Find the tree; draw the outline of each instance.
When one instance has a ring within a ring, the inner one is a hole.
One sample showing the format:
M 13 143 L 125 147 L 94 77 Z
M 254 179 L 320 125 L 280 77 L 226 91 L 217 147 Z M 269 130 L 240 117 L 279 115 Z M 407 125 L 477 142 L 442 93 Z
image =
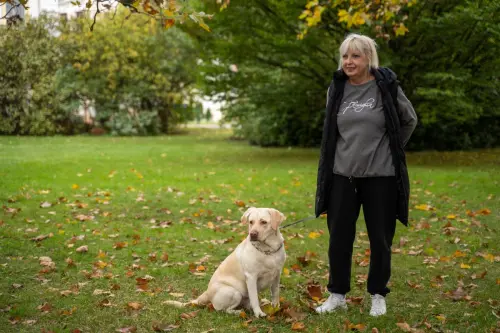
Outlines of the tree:
M 307 33 L 312 28 L 318 27 L 322 29 L 327 29 L 335 25 L 335 22 L 346 25 L 347 29 L 358 28 L 367 25 L 379 38 L 389 39 L 394 36 L 403 36 L 409 31 L 404 23 L 408 18 L 408 10 L 417 3 L 417 0 L 385 0 L 371 1 L 367 2 L 362 0 L 309 0 L 299 18 L 305 23 L 298 37 L 302 39 Z
M 55 22 L 43 16 L 38 20 L 29 22 L 25 25 L 6 27 L 0 26 L 0 56 L 3 64 L 0 68 L 0 128 L 0 134 L 15 134 L 48 135 L 67 131 L 68 116 L 59 107 L 57 96 L 54 86 L 56 70 L 61 63 L 61 47 L 59 41 L 48 32 L 55 27 Z
M 208 108 L 205 113 L 204 115 L 205 119 L 207 122 L 211 121 L 213 116 L 211 111 L 210 108 Z
M 101 22 L 92 32 L 85 32 L 86 21 L 68 22 L 62 29 L 61 38 L 66 41 L 66 65 L 58 74 L 58 86 L 63 93 L 65 105 L 69 107 L 86 100 L 92 101 L 97 111 L 97 122 L 114 134 L 152 134 L 160 132 L 167 133 L 176 123 L 184 121 L 188 113 L 185 109 L 173 107 L 176 105 L 190 103 L 192 99 L 190 87 L 194 82 L 195 55 L 189 38 L 178 29 L 165 30 L 154 20 L 135 16 L 127 19 L 128 12 L 119 11 L 113 19 Z
M 204 91 L 206 95 L 224 102 L 225 106 L 222 111 L 226 119 L 241 124 L 241 134 L 256 144 L 265 145 L 317 145 L 322 137 L 320 129 L 323 118 L 324 98 L 331 75 L 337 64 L 336 50 L 345 30 L 340 26 L 335 32 L 316 29 L 310 31 L 306 38 L 298 41 L 297 36 L 301 28 L 297 18 L 302 11 L 303 2 L 298 0 L 286 2 L 278 1 L 249 0 L 249 1 L 231 2 L 230 8 L 216 17 L 211 24 L 213 30 L 213 34 L 200 34 L 196 31 L 190 31 L 199 40 L 202 62 L 199 75 L 204 79 Z
M 496 102 L 499 96 L 499 81 L 500 61 L 497 55 L 499 47 L 500 26 L 497 21 L 500 10 L 500 2 L 492 0 L 472 1 L 455 0 L 446 2 L 436 1 L 426 1 L 415 6 L 415 15 L 411 16 L 407 23 L 411 32 L 404 38 L 399 38 L 382 45 L 384 56 L 391 59 L 391 64 L 397 71 L 408 96 L 413 103 L 419 116 L 420 124 L 410 142 L 410 147 L 416 149 L 464 149 L 476 147 L 488 147 L 500 144 L 500 108 Z
M 205 19 L 211 19 L 212 15 L 197 11 L 193 8 L 192 4 L 197 5 L 198 1 L 180 0 L 167 0 L 163 1 L 149 0 L 85 0 L 85 8 L 92 13 L 93 22 L 90 26 L 90 31 L 93 31 L 97 19 L 100 14 L 115 10 L 119 7 L 130 9 L 130 14 L 141 16 L 145 16 L 155 20 L 163 27 L 167 29 L 173 26 L 177 23 L 184 23 L 190 20 L 209 32 L 209 26 L 205 23 Z M 19 8 L 28 9 L 28 0 L 0 0 L 0 6 L 8 6 L 8 9 L 4 15 L 0 16 L 0 19 L 7 19 L 12 21 L 18 17 L 12 14 Z M 220 8 L 222 10 L 228 6 L 230 0 L 217 0 L 216 2 Z M 70 2 L 75 6 L 82 7 L 82 1 L 77 0 Z
M 321 22 L 309 30 L 302 40 L 295 38 L 301 31 L 300 20 L 294 20 L 303 9 L 301 1 L 277 1 L 251 0 L 246 2 L 232 2 L 230 9 L 216 16 L 212 25 L 214 32 L 209 36 L 193 33 L 201 42 L 202 48 L 206 51 L 201 75 L 206 79 L 205 91 L 208 96 L 218 97 L 229 102 L 223 111 L 224 117 L 241 124 L 241 135 L 253 143 L 263 145 L 318 145 L 320 140 L 326 92 L 332 74 L 337 67 L 338 47 L 347 32 L 359 32 L 376 37 L 373 26 L 362 24 L 358 30 L 347 29 L 347 24 L 340 21 L 334 10 L 325 9 L 322 13 Z M 416 108 L 420 123 L 410 143 L 410 149 L 456 149 L 499 145 L 499 108 L 494 101 L 498 96 L 499 59 L 495 54 L 498 47 L 499 26 L 497 20 L 500 3 L 492 0 L 476 1 L 461 0 L 447 1 L 431 0 L 412 4 L 411 8 L 401 9 L 399 15 L 408 16 L 404 21 L 409 31 L 404 36 L 378 37 L 381 65 L 391 67 L 398 74 L 402 87 Z M 230 70 L 233 65 L 238 71 Z

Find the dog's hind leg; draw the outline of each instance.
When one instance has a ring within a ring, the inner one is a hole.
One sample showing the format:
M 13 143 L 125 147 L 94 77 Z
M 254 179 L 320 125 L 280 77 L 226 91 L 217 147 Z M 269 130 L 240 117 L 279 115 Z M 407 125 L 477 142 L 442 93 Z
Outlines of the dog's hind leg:
M 216 293 L 212 298 L 212 303 L 215 310 L 220 310 L 235 314 L 241 312 L 236 310 L 240 305 L 243 297 L 241 293 L 233 287 L 228 286 L 224 286 L 217 289 Z

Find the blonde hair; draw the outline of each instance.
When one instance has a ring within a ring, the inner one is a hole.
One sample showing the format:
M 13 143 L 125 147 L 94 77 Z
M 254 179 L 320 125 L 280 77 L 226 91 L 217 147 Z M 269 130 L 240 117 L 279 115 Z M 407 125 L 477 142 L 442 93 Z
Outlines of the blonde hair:
M 375 69 L 379 67 L 379 61 L 377 51 L 376 49 L 377 45 L 375 41 L 371 38 L 360 34 L 350 33 L 344 40 L 340 46 L 339 49 L 340 56 L 338 69 L 342 69 L 343 63 L 343 56 L 350 50 L 362 53 L 368 58 L 369 63 L 369 67 Z

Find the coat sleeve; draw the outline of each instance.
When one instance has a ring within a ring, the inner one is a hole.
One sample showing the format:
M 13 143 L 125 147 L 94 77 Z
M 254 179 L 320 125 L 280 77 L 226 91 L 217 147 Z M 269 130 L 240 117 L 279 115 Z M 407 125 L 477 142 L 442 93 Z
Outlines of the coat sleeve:
M 405 147 L 410 138 L 418 122 L 416 113 L 411 103 L 405 95 L 401 87 L 398 87 L 398 93 L 397 97 L 398 107 L 398 114 L 400 121 L 400 137 Z

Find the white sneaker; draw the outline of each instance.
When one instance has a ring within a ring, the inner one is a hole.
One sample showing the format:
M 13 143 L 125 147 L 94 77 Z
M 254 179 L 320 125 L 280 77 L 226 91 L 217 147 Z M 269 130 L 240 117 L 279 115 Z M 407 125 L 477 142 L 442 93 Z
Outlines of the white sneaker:
M 332 293 L 326 301 L 320 306 L 315 309 L 317 313 L 326 313 L 335 311 L 339 309 L 347 310 L 347 306 L 345 298 L 345 295 Z
M 386 306 L 385 297 L 379 294 L 375 294 L 371 296 L 372 302 L 370 313 L 371 316 L 380 316 L 386 314 Z

